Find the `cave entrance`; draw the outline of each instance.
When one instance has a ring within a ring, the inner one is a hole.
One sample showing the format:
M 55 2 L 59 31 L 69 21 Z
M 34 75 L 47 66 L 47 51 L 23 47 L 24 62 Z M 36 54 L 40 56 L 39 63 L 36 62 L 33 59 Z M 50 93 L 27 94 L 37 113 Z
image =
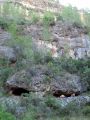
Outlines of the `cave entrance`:
M 77 93 L 73 92 L 65 92 L 59 91 L 55 91 L 54 93 L 53 91 L 53 96 L 58 98 L 59 97 L 74 97 L 80 95 L 80 92 L 75 92 Z
M 10 92 L 13 94 L 11 95 L 20 96 L 27 93 L 28 95 L 29 93 L 29 91 L 23 88 L 22 88 L 14 87 L 16 88 L 11 88 Z

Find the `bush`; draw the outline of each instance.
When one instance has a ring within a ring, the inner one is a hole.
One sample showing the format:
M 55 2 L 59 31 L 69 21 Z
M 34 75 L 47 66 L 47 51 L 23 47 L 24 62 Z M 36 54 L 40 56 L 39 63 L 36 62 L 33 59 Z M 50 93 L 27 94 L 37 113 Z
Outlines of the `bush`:
M 60 13 L 57 17 L 57 20 L 64 21 L 62 16 L 61 15 Z
M 42 119 L 45 120 L 49 115 L 50 117 L 50 111 L 44 102 L 43 99 L 39 98 L 38 95 L 34 94 L 32 94 L 28 95 L 28 97 L 26 99 L 26 103 L 24 99 L 24 104 L 28 105 L 27 106 L 27 111 L 25 115 L 24 116 L 23 120 L 38 120 Z
M 50 61 L 50 63 L 49 61 L 47 65 L 48 67 L 48 71 L 49 69 L 51 74 L 49 75 L 53 75 L 50 77 L 54 76 L 52 77 L 57 77 L 55 76 L 60 75 L 61 71 L 63 71 L 63 69 L 62 69 L 60 64 L 56 64 L 52 61 Z
M 54 25 L 55 24 L 54 15 L 53 13 L 49 12 L 45 12 L 43 17 L 43 21 L 44 25 Z
M 6 112 L 3 108 L 0 107 L 0 120 L 16 120 L 14 116 L 10 113 Z
M 49 31 L 49 26 L 45 26 L 43 27 L 43 31 L 42 35 L 43 39 L 45 42 L 49 41 L 50 43 L 51 39 L 51 35 L 52 37 L 50 30 Z
M 72 6 L 69 5 L 68 7 L 64 7 L 64 9 L 62 11 L 61 16 L 62 16 L 64 20 L 68 20 L 68 21 L 77 23 L 81 24 L 80 16 L 78 10 L 77 9 L 72 7 Z
M 8 62 L 4 59 L 0 59 L 0 84 L 3 84 L 7 78 L 8 78 L 11 73 L 12 73 L 13 69 L 8 66 Z
M 89 29 L 90 27 L 90 21 L 89 23 L 90 19 L 90 13 L 86 12 L 84 15 L 84 16 L 85 23 L 84 23 Z
M 89 116 L 90 118 L 90 106 L 87 106 L 82 109 L 82 113 L 86 116 Z
M 45 101 L 46 104 L 49 108 L 50 106 L 51 111 L 52 109 L 53 115 L 62 117 L 67 116 L 72 116 L 78 114 L 78 115 L 81 114 L 79 107 L 77 107 L 75 103 L 71 103 L 64 107 L 64 105 L 62 108 L 60 101 L 57 99 L 51 96 L 48 96 Z
M 53 60 L 50 53 L 45 49 L 42 50 L 41 48 L 41 50 L 37 48 L 36 49 L 34 45 L 33 51 L 34 61 L 36 64 L 41 64 L 48 63 L 48 62 Z
M 45 102 L 47 106 L 53 109 L 58 110 L 59 108 L 59 104 L 57 103 L 55 98 L 51 96 L 49 96 L 47 97 Z
M 86 68 L 86 67 L 90 68 L 90 60 L 84 60 L 78 59 L 80 60 L 74 60 L 71 58 L 67 59 L 69 58 L 63 58 L 59 60 L 57 64 L 60 64 L 62 68 L 69 72 L 73 74 L 74 73 L 76 73 L 80 75 L 83 74 Z
M 31 20 L 30 20 L 32 24 L 37 23 L 40 19 L 40 18 L 39 14 L 35 13 L 36 12 L 31 12 L 30 15 Z
M 87 67 L 86 66 L 82 76 L 84 81 L 85 79 L 88 83 L 90 87 L 90 68 Z
M 61 66 L 62 70 L 64 70 L 72 74 L 76 74 L 82 77 L 81 78 L 81 79 L 87 82 L 90 87 L 90 60 L 89 59 L 85 60 L 79 60 L 81 59 L 77 60 L 73 60 L 72 58 L 66 59 L 68 58 L 64 58 L 60 59 L 57 59 L 54 63 L 54 64 L 53 63 L 51 68 L 50 66 L 51 69 L 54 68 L 54 65 L 58 68 L 60 68 Z M 60 74 L 60 70 L 59 69 L 59 74 Z M 56 71 L 57 72 L 58 74 L 58 71 Z
M 27 112 L 24 117 L 23 120 L 36 120 L 36 116 L 37 116 L 36 112 L 33 110 L 31 110 Z
M 0 17 L 0 27 L 5 30 L 7 30 L 11 22 L 4 17 Z
M 75 64 L 75 61 L 73 59 L 69 58 L 70 59 L 64 58 L 60 59 L 60 61 L 61 67 L 72 74 L 78 72 L 77 68 Z

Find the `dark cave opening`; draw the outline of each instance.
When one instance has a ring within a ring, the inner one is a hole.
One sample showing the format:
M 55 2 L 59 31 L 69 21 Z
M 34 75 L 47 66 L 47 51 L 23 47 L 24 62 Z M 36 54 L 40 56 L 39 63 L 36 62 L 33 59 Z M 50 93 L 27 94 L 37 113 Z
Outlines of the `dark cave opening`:
M 76 92 L 65 92 L 59 91 L 55 91 L 54 93 L 53 91 L 53 96 L 59 98 L 57 97 L 62 97 L 60 98 L 65 97 L 74 97 L 80 95 L 80 93 L 78 92 L 74 93 Z
M 20 96 L 24 94 L 29 94 L 29 91 L 23 88 L 22 88 L 14 87 L 16 88 L 11 88 L 10 92 L 13 94 L 11 95 Z

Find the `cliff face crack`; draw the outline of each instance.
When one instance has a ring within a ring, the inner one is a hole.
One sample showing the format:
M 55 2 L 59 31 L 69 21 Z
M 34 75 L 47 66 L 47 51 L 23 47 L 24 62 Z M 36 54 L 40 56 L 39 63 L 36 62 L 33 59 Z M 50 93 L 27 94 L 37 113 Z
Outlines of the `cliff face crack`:
M 17 96 L 20 96 L 26 93 L 29 94 L 29 91 L 23 88 L 15 87 L 10 89 L 10 94 Z

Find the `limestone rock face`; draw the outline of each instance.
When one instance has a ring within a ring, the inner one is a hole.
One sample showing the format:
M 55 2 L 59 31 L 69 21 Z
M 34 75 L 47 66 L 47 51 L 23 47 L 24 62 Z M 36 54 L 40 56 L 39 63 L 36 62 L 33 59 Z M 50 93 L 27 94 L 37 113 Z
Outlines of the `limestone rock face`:
M 90 97 L 86 96 L 76 96 L 78 97 L 73 97 L 63 98 L 59 98 L 55 101 L 58 101 L 62 107 L 63 108 L 67 108 L 67 106 L 71 104 L 71 105 L 75 105 L 75 106 L 80 108 L 81 107 L 89 103 L 90 103 Z
M 30 79 L 30 75 L 28 76 L 27 72 L 23 70 L 24 71 L 21 71 L 15 74 L 7 80 L 6 85 L 10 87 L 10 88 L 15 87 L 27 89 L 29 90 L 29 85 L 30 87 L 29 83 L 30 85 L 30 81 L 29 82 L 27 78 L 29 77 L 29 79 Z
M 87 33 L 88 32 L 87 29 L 79 25 L 73 24 L 67 22 L 57 21 L 53 27 L 49 27 L 49 29 L 44 30 L 43 26 L 40 24 L 39 24 L 28 26 L 28 28 L 24 28 L 24 34 L 30 34 L 30 37 L 31 35 L 34 41 L 35 39 L 38 47 L 39 44 L 42 48 L 44 46 L 48 49 L 49 47 L 50 51 L 53 47 L 57 47 L 57 51 L 56 51 L 58 55 L 56 56 L 60 56 L 61 48 L 65 49 L 64 50 L 64 53 L 68 56 L 73 58 L 74 60 L 75 58 L 74 52 L 75 53 L 76 51 L 77 55 L 77 58 L 83 58 L 90 57 L 90 38 Z M 45 34 L 46 36 L 43 35 Z M 52 44 L 53 42 L 53 46 Z
M 3 58 L 9 60 L 11 62 L 15 62 L 17 58 L 16 59 L 16 55 L 14 49 L 7 46 L 0 46 L 0 58 Z
M 41 68 L 35 68 L 37 69 L 33 68 L 32 69 L 36 70 L 34 71 L 30 69 L 31 70 L 25 70 L 27 71 L 24 70 L 17 73 L 8 79 L 6 83 L 6 86 L 10 88 L 11 89 L 17 87 L 18 88 L 22 88 L 32 92 L 33 90 L 33 92 L 37 92 L 41 91 L 41 92 L 45 90 L 46 88 L 45 89 L 46 84 L 44 83 L 45 77 L 46 76 L 42 73 L 43 71 L 39 69 Z
M 20 118 L 26 111 L 26 107 L 21 105 L 21 98 L 19 97 L 14 96 L 11 96 L 7 97 L 0 97 L 0 103 L 1 107 L 8 111 L 9 112 L 10 112 L 16 116 L 18 118 Z
M 60 95 L 64 95 L 68 97 L 72 95 L 74 92 L 76 96 L 77 95 L 78 95 L 84 91 L 88 90 L 87 89 L 87 87 L 83 85 L 81 81 L 79 76 L 70 74 L 68 73 L 66 73 L 62 76 L 56 76 L 56 77 L 51 83 L 51 90 L 56 97 L 58 97 Z
M 0 97 L 0 105 L 5 108 L 9 111 L 11 111 L 15 110 L 16 107 L 19 107 L 21 102 L 20 103 L 20 98 L 19 97 L 11 96 L 9 97 Z
M 0 30 L 0 58 L 2 58 L 10 61 L 11 62 L 16 62 L 17 57 L 16 56 L 16 51 L 11 47 L 7 46 L 8 43 L 12 38 L 11 34 L 2 30 L 1 28 Z
M 3 32 L 0 31 L 0 46 L 3 45 L 5 45 L 11 38 L 12 40 L 12 37 L 10 33 L 3 31 L 5 32 L 1 31 Z
M 49 92 L 54 95 L 54 96 L 59 97 L 62 95 L 64 95 L 68 97 L 72 95 L 74 93 L 76 95 L 78 95 L 84 91 L 88 90 L 87 89 L 87 86 L 82 84 L 82 83 L 79 76 L 67 73 L 64 73 L 63 76 L 52 77 L 52 79 L 51 80 L 47 80 L 46 68 L 41 66 L 37 66 L 39 67 L 30 68 L 29 70 L 24 70 L 19 72 L 15 74 L 6 81 L 6 85 L 8 89 L 13 91 L 14 93 L 13 89 L 14 90 L 18 88 L 18 90 L 23 89 L 24 89 L 30 92 L 41 92 L 39 93 L 43 92 L 45 93 Z
M 53 31 L 54 41 L 56 41 L 58 44 L 57 43 L 58 47 L 58 48 L 62 47 L 67 50 L 65 52 L 67 51 L 68 55 L 72 57 L 72 58 L 76 57 L 74 55 L 75 50 L 77 53 L 77 57 L 80 58 L 84 58 L 88 56 L 89 58 L 90 44 L 90 38 L 87 34 L 87 29 L 85 28 L 74 24 L 61 22 L 57 22 L 55 26 L 53 28 L 52 33 Z

